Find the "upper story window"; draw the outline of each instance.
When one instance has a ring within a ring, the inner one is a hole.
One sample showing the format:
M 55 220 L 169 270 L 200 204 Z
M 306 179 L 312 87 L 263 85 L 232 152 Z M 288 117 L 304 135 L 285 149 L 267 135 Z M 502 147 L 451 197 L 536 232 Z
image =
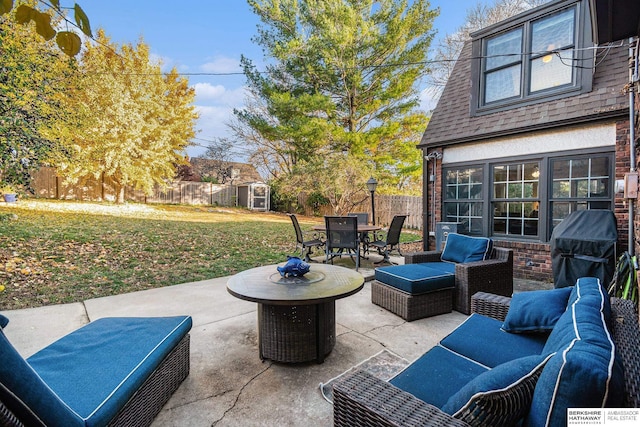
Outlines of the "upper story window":
M 481 59 L 474 62 L 473 72 L 472 114 L 502 110 L 528 103 L 544 101 L 591 90 L 593 55 L 582 48 L 591 45 L 590 27 L 586 2 L 565 0 L 556 2 L 536 9 L 527 15 L 521 16 L 512 22 L 508 21 L 474 34 L 473 47 L 474 57 Z

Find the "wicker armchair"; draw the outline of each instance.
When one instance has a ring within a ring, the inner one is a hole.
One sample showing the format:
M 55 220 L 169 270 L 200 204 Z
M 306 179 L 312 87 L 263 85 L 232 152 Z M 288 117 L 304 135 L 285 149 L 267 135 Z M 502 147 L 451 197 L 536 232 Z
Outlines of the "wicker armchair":
M 359 371 L 340 380 L 334 385 L 334 426 L 368 425 L 373 426 L 463 426 L 467 424 L 450 416 L 439 409 L 365 372 Z M 638 314 L 634 305 L 631 301 L 612 298 L 612 323 L 610 329 L 624 367 L 625 393 L 625 407 L 640 407 L 640 329 L 638 325 Z M 491 316 L 503 321 L 509 306 L 510 298 L 481 292 L 473 296 L 471 306 L 474 312 Z
M 478 292 L 487 292 L 510 297 L 513 293 L 513 251 L 509 249 L 494 247 L 492 253 L 491 259 L 463 264 L 456 264 L 455 273 L 455 287 L 453 301 L 453 309 L 465 314 L 469 314 L 471 310 L 471 296 Z M 441 261 L 441 251 L 430 251 L 405 254 L 405 264 L 433 262 Z

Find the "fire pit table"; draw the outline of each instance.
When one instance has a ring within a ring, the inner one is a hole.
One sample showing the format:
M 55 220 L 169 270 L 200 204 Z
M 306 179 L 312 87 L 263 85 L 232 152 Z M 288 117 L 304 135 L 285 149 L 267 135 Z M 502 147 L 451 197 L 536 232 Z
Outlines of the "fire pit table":
M 227 289 L 230 294 L 241 299 L 258 303 L 258 327 L 259 355 L 262 360 L 267 359 L 279 362 L 292 363 L 315 361 L 320 364 L 332 350 L 335 344 L 335 300 L 355 294 L 363 288 L 365 278 L 359 273 L 343 267 L 312 263 L 310 271 L 301 277 L 282 277 L 274 265 L 259 267 L 241 272 L 231 277 L 227 283 Z

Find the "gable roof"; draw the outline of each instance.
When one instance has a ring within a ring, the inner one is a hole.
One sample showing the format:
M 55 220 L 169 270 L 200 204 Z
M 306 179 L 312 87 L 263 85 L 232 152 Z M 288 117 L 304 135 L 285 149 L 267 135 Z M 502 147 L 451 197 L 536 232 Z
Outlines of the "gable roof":
M 237 170 L 239 175 L 233 181 L 234 184 L 240 184 L 262 182 L 264 181 L 257 170 L 254 165 L 246 163 L 221 161 L 207 158 L 194 157 L 189 160 L 192 166 L 201 177 L 208 176 L 217 176 L 217 170 L 221 168 Z
M 535 130 L 546 129 L 622 116 L 628 113 L 628 97 L 622 90 L 628 81 L 627 48 L 612 48 L 597 66 L 593 78 L 592 92 L 550 101 L 537 103 L 488 114 L 479 115 L 472 117 L 470 113 L 472 68 L 472 61 L 464 58 L 472 58 L 472 44 L 469 40 L 464 46 L 421 140 L 417 148 L 436 147 L 465 142 L 472 142 L 494 137 L 512 135 Z

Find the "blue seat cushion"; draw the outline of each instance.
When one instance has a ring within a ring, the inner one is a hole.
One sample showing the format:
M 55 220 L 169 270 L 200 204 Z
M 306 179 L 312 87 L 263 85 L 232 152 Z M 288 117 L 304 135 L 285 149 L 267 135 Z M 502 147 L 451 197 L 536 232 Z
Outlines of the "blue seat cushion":
M 492 252 L 493 244 L 492 240 L 488 238 L 467 236 L 455 233 L 450 233 L 447 238 L 444 249 L 441 255 L 442 261 L 447 261 L 457 263 L 466 263 L 485 260 L 490 258 Z
M 424 401 L 440 408 L 447 402 L 449 398 L 475 377 L 487 371 L 487 368 L 462 357 L 440 346 L 436 346 L 420 357 L 390 381 L 390 383 Z
M 411 294 L 421 294 L 443 289 L 452 288 L 455 286 L 455 264 L 446 262 L 434 262 L 432 263 L 423 263 L 381 267 L 375 269 L 375 279 L 381 282 Z
M 43 424 L 55 426 L 85 426 L 84 421 L 51 390 L 11 344 L 0 327 L 0 382 L 12 395 L 14 401 L 31 409 Z M 6 325 L 6 316 L 2 323 Z
M 501 330 L 502 322 L 496 319 L 474 313 L 462 324 L 440 342 L 440 345 L 486 366 L 492 368 L 514 359 L 532 355 L 539 355 L 544 347 L 547 335 L 535 334 L 512 334 Z
M 55 342 L 26 360 L 37 374 L 60 399 L 89 426 L 106 425 L 117 413 L 139 388 L 148 377 L 191 329 L 192 321 L 190 316 L 146 318 L 103 318 L 90 323 Z
M 574 287 L 565 287 L 551 290 L 543 290 L 524 292 L 514 294 L 511 300 L 510 306 L 502 328 L 506 331 L 512 333 L 549 333 L 554 327 L 559 318 L 565 313 L 569 297 Z
M 598 278 L 580 278 L 573 289 L 567 310 L 558 321 L 545 346 L 543 353 L 555 353 L 543 370 L 533 396 L 532 409 L 527 421 L 529 426 L 558 425 L 566 425 L 567 421 L 566 414 L 567 408 L 607 407 L 621 407 L 623 403 L 622 393 L 624 381 L 621 363 L 616 353 L 615 345 L 607 327 L 607 318 L 610 313 L 609 297 L 600 284 Z

